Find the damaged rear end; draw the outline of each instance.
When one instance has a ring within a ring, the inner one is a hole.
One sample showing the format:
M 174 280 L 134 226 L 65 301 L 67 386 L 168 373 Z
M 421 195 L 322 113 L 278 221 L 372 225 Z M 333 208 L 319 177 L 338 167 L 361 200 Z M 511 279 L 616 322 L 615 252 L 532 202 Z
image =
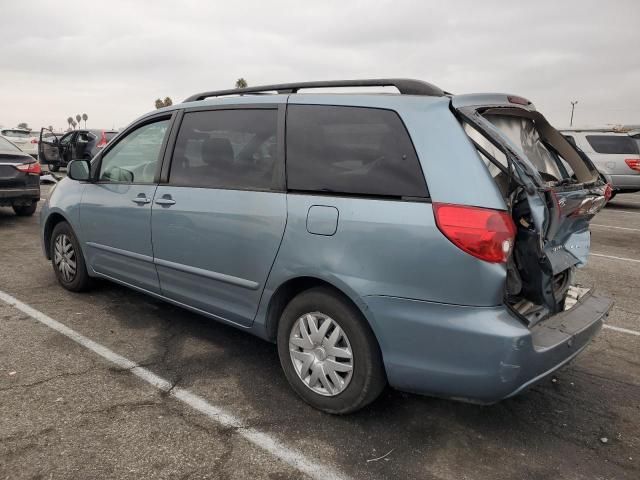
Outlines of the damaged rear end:
M 613 303 L 589 289 L 575 284 L 575 270 L 586 265 L 590 247 L 589 221 L 606 205 L 612 191 L 589 159 L 575 150 L 529 101 L 520 97 L 497 94 L 453 96 L 451 106 L 503 196 L 516 231 L 512 252 L 506 262 L 507 272 L 503 302 L 530 330 L 534 351 L 548 354 L 530 360 L 541 365 L 529 365 L 533 381 L 563 364 L 584 347 L 601 326 Z

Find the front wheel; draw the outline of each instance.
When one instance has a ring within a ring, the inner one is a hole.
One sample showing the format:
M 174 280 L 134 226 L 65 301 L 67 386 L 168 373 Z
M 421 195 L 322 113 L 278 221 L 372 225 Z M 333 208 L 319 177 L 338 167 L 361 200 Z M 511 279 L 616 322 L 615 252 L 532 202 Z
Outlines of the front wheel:
M 312 406 L 328 413 L 339 414 L 351 413 L 362 408 L 377 398 L 387 384 L 379 346 L 371 330 L 362 315 L 351 303 L 327 288 L 313 288 L 302 293 L 293 299 L 285 309 L 279 322 L 277 339 L 279 358 L 286 377 L 292 387 L 301 398 Z
M 91 284 L 91 278 L 89 277 L 79 243 L 70 225 L 65 222 L 60 222 L 54 228 L 51 236 L 50 247 L 52 265 L 57 278 L 60 284 L 66 289 L 75 292 L 87 290 Z

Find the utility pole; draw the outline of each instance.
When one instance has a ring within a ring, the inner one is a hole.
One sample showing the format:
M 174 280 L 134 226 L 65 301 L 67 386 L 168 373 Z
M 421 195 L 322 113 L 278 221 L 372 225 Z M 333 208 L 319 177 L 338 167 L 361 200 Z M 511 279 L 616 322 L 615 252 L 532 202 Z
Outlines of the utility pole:
M 577 99 L 576 101 L 572 101 L 570 102 L 572 107 L 571 109 L 571 113 L 570 126 L 572 126 L 573 122 L 574 112 L 575 106 L 578 102 Z

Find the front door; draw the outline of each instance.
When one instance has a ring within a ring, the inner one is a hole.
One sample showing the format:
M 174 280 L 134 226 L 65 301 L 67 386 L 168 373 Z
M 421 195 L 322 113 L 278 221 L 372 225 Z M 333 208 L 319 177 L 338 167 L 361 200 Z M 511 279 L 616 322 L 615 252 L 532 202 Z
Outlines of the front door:
M 158 185 L 153 205 L 152 226 L 155 261 L 163 295 L 236 324 L 247 325 L 253 321 L 263 289 L 283 236 L 286 219 L 286 196 L 282 191 L 282 154 L 277 137 L 278 109 L 274 108 L 185 112 L 177 138 L 167 184 Z
M 61 159 L 61 149 L 60 140 L 57 135 L 47 128 L 41 128 L 38 146 L 38 159 L 41 164 L 58 164 Z M 74 135 L 71 133 L 67 135 Z
M 88 264 L 96 273 L 154 293 L 159 293 L 158 277 L 154 266 L 151 238 L 151 205 L 157 185 L 156 176 L 171 119 L 167 117 L 161 117 L 135 127 L 103 153 L 98 164 L 97 181 L 87 185 L 82 200 L 80 218 Z

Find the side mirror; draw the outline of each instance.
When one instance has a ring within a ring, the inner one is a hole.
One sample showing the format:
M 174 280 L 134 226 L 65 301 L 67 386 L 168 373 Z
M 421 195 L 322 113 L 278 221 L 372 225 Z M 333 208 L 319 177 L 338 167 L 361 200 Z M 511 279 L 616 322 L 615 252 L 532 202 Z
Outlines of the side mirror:
M 72 160 L 68 165 L 67 169 L 67 173 L 68 177 L 74 180 L 81 181 L 90 181 L 91 164 L 88 160 Z

